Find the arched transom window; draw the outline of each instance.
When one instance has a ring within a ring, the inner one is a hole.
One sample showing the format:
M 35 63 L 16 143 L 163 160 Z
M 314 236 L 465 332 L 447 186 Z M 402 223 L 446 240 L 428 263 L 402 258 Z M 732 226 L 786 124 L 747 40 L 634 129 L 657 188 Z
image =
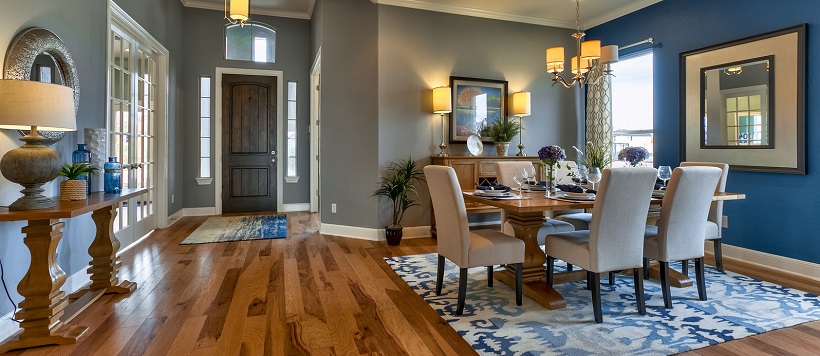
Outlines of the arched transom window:
M 276 34 L 276 30 L 264 24 L 251 22 L 247 22 L 244 26 L 228 24 L 225 28 L 225 59 L 275 63 Z

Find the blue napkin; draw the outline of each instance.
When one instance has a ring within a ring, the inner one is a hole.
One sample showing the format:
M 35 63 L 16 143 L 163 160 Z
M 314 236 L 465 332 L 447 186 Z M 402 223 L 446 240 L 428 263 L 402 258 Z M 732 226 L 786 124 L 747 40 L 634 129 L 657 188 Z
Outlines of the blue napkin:
M 572 180 L 574 182 L 577 184 L 586 184 L 588 183 L 587 179 L 583 179 L 575 177 L 573 177 Z
M 488 186 L 480 185 L 476 186 L 477 191 L 478 190 L 502 190 L 506 192 L 510 192 L 511 188 L 500 184 L 496 182 L 493 182 L 492 184 Z
M 561 191 L 575 193 L 584 193 L 584 189 L 581 187 L 576 185 L 560 184 L 556 186 L 558 187 Z M 596 193 L 596 191 L 591 189 L 586 190 L 587 193 Z

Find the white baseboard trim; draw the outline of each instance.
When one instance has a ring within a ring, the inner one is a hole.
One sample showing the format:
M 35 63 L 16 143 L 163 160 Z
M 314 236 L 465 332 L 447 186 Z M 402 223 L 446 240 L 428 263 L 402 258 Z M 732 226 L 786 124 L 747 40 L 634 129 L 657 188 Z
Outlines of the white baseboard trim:
M 197 208 L 186 208 L 182 209 L 183 211 L 183 216 L 207 216 L 216 215 L 216 207 L 199 207 Z
M 175 224 L 177 222 L 183 217 L 185 216 L 184 213 L 184 209 L 180 209 L 168 217 L 167 220 L 166 226 L 162 228 L 168 228 Z
M 384 229 L 377 229 L 333 224 L 321 223 L 320 228 L 320 234 L 354 238 L 375 241 L 386 241 Z M 403 230 L 403 239 L 407 239 L 431 237 L 430 226 L 416 226 L 414 227 L 405 227 Z
M 813 263 L 758 251 L 725 244 L 722 244 L 722 252 L 724 257 L 730 258 L 786 272 L 786 273 L 818 281 L 820 284 L 820 264 Z M 708 253 L 713 251 L 712 242 L 708 240 L 705 244 L 705 248 Z
M 294 212 L 309 211 L 310 209 L 310 204 L 308 203 L 292 203 L 290 204 L 283 204 L 282 208 L 282 212 Z

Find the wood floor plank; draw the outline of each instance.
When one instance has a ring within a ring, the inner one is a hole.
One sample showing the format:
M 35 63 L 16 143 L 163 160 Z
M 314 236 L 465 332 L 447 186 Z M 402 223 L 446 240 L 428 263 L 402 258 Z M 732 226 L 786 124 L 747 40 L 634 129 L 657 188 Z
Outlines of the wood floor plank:
M 288 213 L 289 238 L 191 245 L 178 245 L 208 217 L 184 217 L 169 229 L 157 230 L 136 246 L 122 254 L 122 278 L 138 283 L 138 289 L 129 295 L 105 295 L 78 316 L 72 323 L 89 326 L 87 336 L 76 345 L 39 348 L 8 353 L 15 356 L 64 355 L 306 355 L 475 355 L 475 351 L 386 264 L 384 257 L 436 252 L 438 242 L 431 238 L 410 239 L 395 247 L 378 242 L 318 234 L 318 214 Z M 691 351 L 683 355 L 789 355 L 820 354 L 820 320 Z M 792 280 L 727 259 L 727 268 L 810 292 L 820 289 L 805 280 Z

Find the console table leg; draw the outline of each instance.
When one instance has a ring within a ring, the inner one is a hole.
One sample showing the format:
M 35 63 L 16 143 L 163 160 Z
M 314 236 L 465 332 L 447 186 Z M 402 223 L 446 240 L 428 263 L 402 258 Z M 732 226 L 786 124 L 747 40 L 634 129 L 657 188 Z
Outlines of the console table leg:
M 17 334 L 4 341 L 0 347 L 0 353 L 15 349 L 49 345 L 75 344 L 88 327 L 68 325 L 59 320 L 69 302 L 64 291 L 59 290 L 66 280 L 65 272 L 56 263 L 57 246 L 62 237 L 61 230 L 65 224 L 56 219 L 49 220 L 28 220 L 28 226 L 21 229 L 25 235 L 24 242 L 31 254 L 30 267 L 18 286 L 18 293 L 25 298 L 19 305 L 20 309 L 15 316 L 20 321 L 21 330 Z
M 91 281 L 90 290 L 96 290 L 105 289 L 107 293 L 119 293 L 117 294 L 130 293 L 136 289 L 136 283 L 125 281 L 120 282 L 117 276 L 121 263 L 120 259 L 116 254 L 119 249 L 120 244 L 113 231 L 114 221 L 117 214 L 116 206 L 110 206 L 93 211 L 92 218 L 96 226 L 96 233 L 95 238 L 89 248 L 88 252 L 92 258 L 88 272 L 91 276 Z

